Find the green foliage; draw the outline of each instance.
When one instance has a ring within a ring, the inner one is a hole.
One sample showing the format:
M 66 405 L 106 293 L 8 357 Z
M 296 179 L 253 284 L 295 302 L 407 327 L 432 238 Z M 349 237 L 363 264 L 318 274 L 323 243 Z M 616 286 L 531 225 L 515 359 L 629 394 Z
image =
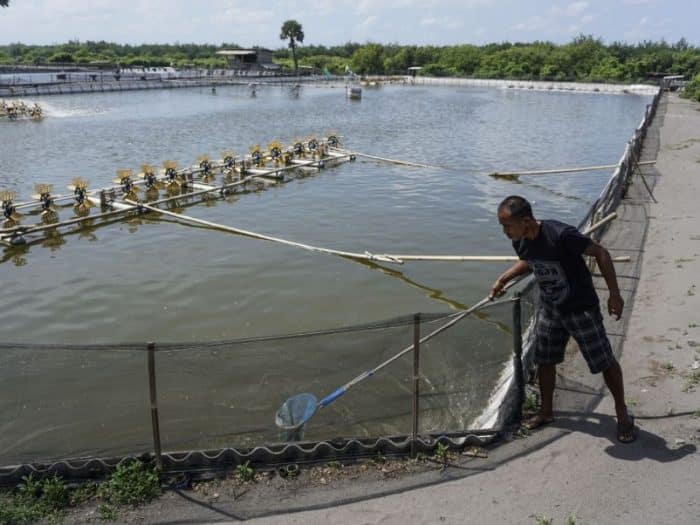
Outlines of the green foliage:
M 694 99 L 692 100 L 700 101 L 700 73 L 698 73 L 685 87 L 682 95 L 687 98 Z
M 115 521 L 118 516 L 118 511 L 116 507 L 110 504 L 102 503 L 97 508 L 100 519 L 104 521 Z
M 535 519 L 535 525 L 553 525 L 553 520 L 545 515 L 537 515 Z
M 298 72 L 298 59 L 296 55 L 296 48 L 298 47 L 298 43 L 302 43 L 304 39 L 304 34 L 302 26 L 295 20 L 287 20 L 282 24 L 280 35 L 280 39 L 285 40 L 289 39 L 288 47 L 291 49 L 295 72 Z
M 249 465 L 251 461 L 246 461 L 246 462 L 237 466 L 235 470 L 236 477 L 243 482 L 248 482 L 253 481 L 255 476 L 255 472 L 253 468 Z
M 434 457 L 443 464 L 447 463 L 449 455 L 449 450 L 448 446 L 442 443 L 438 443 L 434 451 Z
M 294 20 L 287 20 L 281 27 L 280 38 L 288 41 L 286 45 L 274 51 L 273 58 L 287 67 L 297 63 L 342 75 L 347 64 L 358 74 L 405 74 L 410 66 L 421 66 L 423 75 L 539 80 L 613 82 L 633 82 L 646 81 L 651 73 L 681 74 L 691 79 L 700 73 L 700 48 L 690 45 L 683 38 L 674 44 L 647 41 L 636 44 L 616 42 L 607 45 L 590 35 L 580 35 L 567 44 L 559 45 L 549 42 L 515 43 L 505 42 L 477 46 L 468 44 L 448 46 L 401 46 L 396 44 L 360 43 L 350 42 L 336 46 L 299 45 L 305 37 L 301 24 Z M 229 42 L 218 46 L 206 44 L 145 44 L 139 45 L 119 44 L 102 41 L 70 41 L 62 44 L 38 46 L 16 43 L 0 46 L 0 63 L 38 64 L 107 62 L 115 65 L 152 67 L 172 65 L 176 67 L 196 66 L 211 68 L 225 67 L 225 59 L 216 55 L 217 50 L 238 46 Z M 685 92 L 694 99 L 700 96 L 699 82 L 696 78 Z
M 384 69 L 383 50 L 381 45 L 377 44 L 367 44 L 356 50 L 353 54 L 351 59 L 352 67 L 355 73 L 362 74 L 380 74 L 384 73 Z
M 17 525 L 34 522 L 43 518 L 59 518 L 62 513 L 71 503 L 70 492 L 61 479 L 56 476 L 43 479 L 39 479 L 30 474 L 23 479 L 14 492 L 0 494 L 0 525 Z
M 539 404 L 537 396 L 533 393 L 528 393 L 525 397 L 522 407 L 522 411 L 527 414 L 537 412 L 539 409 Z
M 105 501 L 111 504 L 137 506 L 150 501 L 160 495 L 160 482 L 158 472 L 146 467 L 139 461 L 132 460 L 123 462 L 119 464 L 109 480 L 99 487 L 98 493 Z
M 565 521 L 565 525 L 576 525 L 577 521 L 577 519 L 575 514 L 568 515 Z

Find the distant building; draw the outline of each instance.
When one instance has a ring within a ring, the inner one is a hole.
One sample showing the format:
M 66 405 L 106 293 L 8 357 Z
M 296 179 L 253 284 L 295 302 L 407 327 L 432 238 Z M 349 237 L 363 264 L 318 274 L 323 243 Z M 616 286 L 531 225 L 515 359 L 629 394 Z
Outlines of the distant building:
M 253 49 L 228 49 L 217 51 L 216 54 L 225 57 L 228 63 L 228 68 L 235 70 L 276 70 L 280 69 L 280 65 L 272 63 L 272 50 L 261 48 Z
M 423 68 L 424 67 L 416 66 L 412 66 L 408 68 L 408 74 L 413 77 L 417 77 L 416 76 Z

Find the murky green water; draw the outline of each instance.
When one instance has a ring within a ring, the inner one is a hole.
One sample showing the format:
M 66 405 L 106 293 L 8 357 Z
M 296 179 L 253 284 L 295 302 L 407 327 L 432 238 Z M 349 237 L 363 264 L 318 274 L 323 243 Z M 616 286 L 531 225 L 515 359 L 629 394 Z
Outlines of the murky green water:
M 346 101 L 343 89 L 303 87 L 298 99 L 281 87 L 261 87 L 252 99 L 246 87 L 230 87 L 212 95 L 205 89 L 50 97 L 43 100 L 49 116 L 41 122 L 0 122 L 0 186 L 19 192 L 18 201 L 29 198 L 35 182 L 52 182 L 60 193 L 75 175 L 87 178 L 95 188 L 111 181 L 116 170 L 172 159 L 185 166 L 205 152 L 215 158 L 223 149 L 246 152 L 249 145 L 338 132 L 349 149 L 396 158 L 461 167 L 464 173 L 401 167 L 359 160 L 265 191 L 187 209 L 189 215 L 305 243 L 356 252 L 450 254 L 511 254 L 494 216 L 494 207 L 506 194 L 519 193 L 534 201 L 538 216 L 578 222 L 611 174 L 606 172 L 542 177 L 518 184 L 475 174 L 496 171 L 615 163 L 643 113 L 647 97 L 524 92 L 497 90 L 389 87 L 365 91 L 362 102 Z M 6 252 L 0 270 L 3 289 L 2 340 L 10 342 L 108 343 L 118 341 L 210 341 L 311 330 L 372 321 L 415 312 L 444 311 L 482 299 L 503 264 L 412 263 L 389 270 L 246 238 L 158 220 L 140 224 L 124 222 L 61 238 L 61 245 L 33 246 L 22 254 Z M 407 329 L 380 344 L 373 339 L 285 348 L 258 348 L 255 352 L 205 351 L 160 355 L 161 387 L 167 449 L 275 440 L 272 413 L 286 396 L 307 389 L 319 396 L 400 349 L 410 335 Z M 145 354 L 57 355 L 48 351 L 0 356 L 0 463 L 83 453 L 120 453 L 148 449 L 149 431 Z M 490 322 L 473 320 L 435 357 L 430 374 L 452 393 L 440 399 L 444 409 L 425 424 L 459 429 L 482 408 L 509 349 L 509 336 Z M 410 408 L 407 368 L 400 366 L 332 406 L 309 437 L 407 431 L 405 412 Z M 507 321 L 509 312 L 492 313 L 492 321 Z

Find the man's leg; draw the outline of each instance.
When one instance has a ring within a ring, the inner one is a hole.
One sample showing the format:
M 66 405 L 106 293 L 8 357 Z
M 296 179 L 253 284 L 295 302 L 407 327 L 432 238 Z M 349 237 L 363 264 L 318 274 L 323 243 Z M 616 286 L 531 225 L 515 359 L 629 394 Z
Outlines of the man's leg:
M 576 341 L 589 367 L 590 373 L 596 374 L 602 372 L 604 380 L 614 399 L 617 418 L 617 439 L 622 442 L 629 443 L 635 440 L 635 433 L 634 420 L 628 413 L 625 401 L 622 369 L 614 355 L 604 327 L 602 316 L 598 309 L 594 309 L 571 314 L 567 319 L 568 329 Z
M 553 395 L 555 386 L 556 370 L 556 365 L 552 364 L 538 364 L 538 379 L 540 394 L 541 404 L 539 412 L 526 420 L 524 426 L 529 429 L 534 429 L 553 421 Z
M 634 440 L 634 424 L 628 413 L 625 401 L 623 377 L 622 371 L 618 361 L 616 359 L 614 364 L 603 371 L 604 380 L 614 399 L 618 425 L 618 438 L 620 441 L 627 442 Z
M 540 411 L 526 421 L 525 425 L 528 429 L 533 429 L 553 421 L 553 398 L 556 376 L 556 364 L 563 362 L 567 342 L 569 338 L 569 334 L 562 324 L 561 316 L 554 310 L 543 307 L 537 314 L 535 330 L 535 361 L 538 367 L 538 379 L 541 401 Z
M 538 366 L 538 379 L 541 398 L 541 403 L 540 414 L 544 420 L 548 421 L 553 419 L 553 395 L 555 387 L 556 377 L 556 365 L 545 365 L 543 364 Z

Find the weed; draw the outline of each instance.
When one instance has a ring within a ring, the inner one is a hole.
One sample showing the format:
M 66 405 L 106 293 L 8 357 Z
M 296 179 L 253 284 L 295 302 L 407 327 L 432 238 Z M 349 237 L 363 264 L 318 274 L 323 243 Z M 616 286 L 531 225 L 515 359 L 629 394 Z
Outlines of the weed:
M 695 322 L 692 322 L 688 323 L 688 328 L 696 328 L 698 326 Z
M 696 418 L 700 418 L 700 409 L 698 410 L 696 410 L 692 415 L 692 417 Z
M 250 461 L 246 461 L 246 462 L 237 466 L 235 470 L 235 474 L 239 481 L 244 482 L 249 482 L 254 480 L 255 474 L 254 469 L 250 465 Z
M 696 370 L 691 372 L 686 376 L 686 380 L 683 389 L 684 392 L 690 392 L 694 391 L 696 387 L 700 384 L 700 370 Z
M 674 372 L 675 371 L 675 367 L 671 362 L 667 362 L 663 364 L 662 363 L 661 367 L 663 370 L 670 374 Z
M 98 487 L 96 483 L 92 482 L 90 483 L 86 483 L 75 488 L 70 492 L 70 506 L 78 506 L 96 496 Z
M 538 400 L 536 395 L 532 393 L 528 393 L 524 399 L 522 409 L 524 413 L 536 413 L 539 409 L 539 405 Z
M 535 518 L 535 525 L 553 525 L 553 520 L 545 515 L 537 515 Z
M 378 451 L 376 457 L 374 458 L 374 462 L 380 464 L 386 463 L 387 459 L 382 453 Z
M 109 480 L 99 487 L 98 493 L 105 501 L 112 504 L 137 506 L 150 501 L 160 495 L 160 481 L 158 473 L 153 469 L 147 468 L 140 461 L 133 460 L 123 462 L 119 464 Z
M 116 507 L 107 503 L 103 503 L 98 506 L 97 512 L 101 520 L 108 521 L 112 521 L 116 520 L 118 516 L 118 512 Z
M 442 443 L 438 443 L 434 451 L 434 457 L 439 461 L 444 464 L 446 464 L 448 460 L 449 450 L 448 446 Z
M 31 475 L 23 477 L 15 492 L 0 494 L 0 524 L 27 524 L 44 518 L 50 521 L 58 521 L 65 508 L 70 505 L 70 496 L 69 491 L 61 479 L 55 476 L 41 480 Z
M 327 466 L 332 469 L 338 470 L 342 468 L 342 464 L 340 462 L 336 461 L 332 461 L 328 463 Z
M 568 516 L 565 521 L 565 525 L 576 525 L 577 518 L 576 518 L 575 514 L 572 514 Z
M 522 424 L 519 428 L 514 434 L 515 439 L 516 438 L 525 438 L 529 437 L 532 433 L 532 432 L 526 425 Z

